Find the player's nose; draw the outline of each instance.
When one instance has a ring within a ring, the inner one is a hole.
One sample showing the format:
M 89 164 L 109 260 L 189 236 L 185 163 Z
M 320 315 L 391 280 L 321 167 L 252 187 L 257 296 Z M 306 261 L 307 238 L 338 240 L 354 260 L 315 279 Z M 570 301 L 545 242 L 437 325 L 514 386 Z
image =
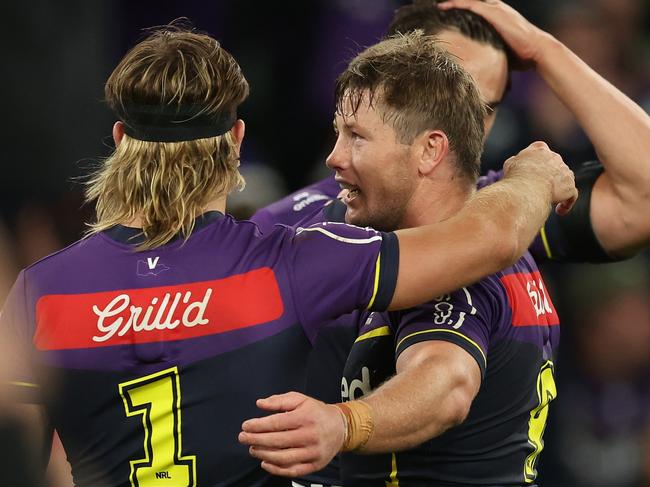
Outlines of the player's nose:
M 349 151 L 345 149 L 345 145 L 341 139 L 341 137 L 339 137 L 336 142 L 330 153 L 326 159 L 326 166 L 330 169 L 335 171 L 344 169 L 348 166 L 349 162 Z

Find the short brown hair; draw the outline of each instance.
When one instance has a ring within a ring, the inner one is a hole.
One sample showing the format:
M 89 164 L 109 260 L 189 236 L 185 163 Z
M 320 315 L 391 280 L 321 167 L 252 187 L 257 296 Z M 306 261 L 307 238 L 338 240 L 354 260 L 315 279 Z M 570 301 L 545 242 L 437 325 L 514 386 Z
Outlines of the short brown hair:
M 401 143 L 410 144 L 417 135 L 428 129 L 438 129 L 446 134 L 457 161 L 459 172 L 473 182 L 478 178 L 484 133 L 484 120 L 486 110 L 472 79 L 439 44 L 434 38 L 417 31 L 407 34 L 394 36 L 368 48 L 354 58 L 336 81 L 335 95 L 337 112 L 349 116 L 344 111 L 347 104 L 351 104 L 353 114 L 358 109 L 363 98 L 367 94 L 384 119 L 392 125 Z
M 97 220 L 91 227 L 91 232 L 98 232 L 137 217 L 141 217 L 145 241 L 139 249 L 152 248 L 167 243 L 177 235 L 190 236 L 196 217 L 212 199 L 228 193 L 237 186 L 243 187 L 243 180 L 238 170 L 239 160 L 236 141 L 229 131 L 220 136 L 177 142 L 156 142 L 140 140 L 125 135 L 115 151 L 89 181 L 86 192 L 87 200 L 96 200 Z M 105 87 L 106 103 L 118 114 L 128 112 L 128 106 L 196 107 L 198 116 L 232 112 L 248 97 L 249 86 L 234 58 L 208 35 L 172 25 L 155 31 L 129 51 L 110 75 Z

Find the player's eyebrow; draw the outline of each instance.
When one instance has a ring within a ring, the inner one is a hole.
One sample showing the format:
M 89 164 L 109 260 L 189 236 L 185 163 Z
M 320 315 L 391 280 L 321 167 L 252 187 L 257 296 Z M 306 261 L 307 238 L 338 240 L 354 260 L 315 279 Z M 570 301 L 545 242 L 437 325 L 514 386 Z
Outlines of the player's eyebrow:
M 356 131 L 361 129 L 356 122 L 348 117 L 346 118 L 342 118 L 342 122 L 341 124 L 346 130 L 351 131 Z M 339 124 L 337 124 L 337 118 L 335 117 L 332 122 L 335 134 L 338 134 L 339 130 Z
M 359 130 L 360 128 L 356 122 L 348 117 L 343 120 L 343 124 L 346 129 L 351 130 Z

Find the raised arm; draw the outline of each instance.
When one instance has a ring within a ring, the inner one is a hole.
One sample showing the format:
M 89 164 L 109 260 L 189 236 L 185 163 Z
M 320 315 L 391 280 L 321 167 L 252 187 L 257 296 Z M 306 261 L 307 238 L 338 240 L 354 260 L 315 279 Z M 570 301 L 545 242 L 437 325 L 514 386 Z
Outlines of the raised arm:
M 390 307 L 394 309 L 406 308 L 426 301 L 436 296 L 462 287 L 511 265 L 525 252 L 548 216 L 552 203 L 558 204 L 556 212 L 566 214 L 577 197 L 573 175 L 558 154 L 552 152 L 544 142 L 535 142 L 515 156 L 507 160 L 504 169 L 504 179 L 476 193 L 460 212 L 444 222 L 396 232 L 400 242 L 400 260 L 397 286 Z
M 592 194 L 590 208 L 591 224 L 600 243 L 607 252 L 615 256 L 628 256 L 650 244 L 650 169 L 650 117 L 635 103 L 592 69 L 564 45 L 548 33 L 534 26 L 511 7 L 500 1 L 483 2 L 476 0 L 450 0 L 439 5 L 441 9 L 458 8 L 467 9 L 483 17 L 492 24 L 524 65 L 534 67 L 547 84 L 574 115 L 590 139 L 606 171 L 596 180 Z

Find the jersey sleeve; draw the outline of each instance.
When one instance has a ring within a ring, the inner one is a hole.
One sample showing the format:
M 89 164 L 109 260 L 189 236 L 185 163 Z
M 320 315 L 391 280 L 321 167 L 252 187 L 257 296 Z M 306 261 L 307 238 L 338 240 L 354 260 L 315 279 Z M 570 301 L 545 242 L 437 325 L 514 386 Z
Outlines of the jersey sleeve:
M 563 262 L 579 262 L 600 263 L 615 262 L 623 259 L 609 255 L 600 243 L 592 227 L 590 211 L 591 205 L 591 197 L 593 186 L 604 170 L 602 164 L 596 161 L 591 161 L 582 164 L 575 172 L 576 185 L 579 193 L 578 199 L 571 212 L 564 216 L 558 216 L 554 211 L 550 215 L 540 233 L 538 238 L 541 242 L 537 251 L 530 249 L 536 260 L 547 259 Z
M 32 336 L 27 307 L 24 272 L 21 272 L 12 288 L 0 313 L 0 348 L 2 368 L 1 374 L 11 398 L 18 402 L 36 403 L 40 402 L 41 386 L 35 371 L 34 358 L 34 349 L 32 345 Z
M 302 228 L 297 228 L 290 244 L 288 259 L 296 310 L 308 336 L 312 341 L 327 321 L 357 309 L 386 310 L 391 301 L 396 287 L 399 260 L 399 250 L 397 236 L 393 233 L 384 233 L 340 223 L 325 222 Z
M 490 338 L 499 318 L 498 303 L 490 297 L 491 292 L 483 281 L 472 286 L 463 288 L 450 294 L 446 294 L 425 304 L 402 312 L 391 313 L 391 321 L 396 335 L 396 358 L 409 347 L 420 342 L 432 340 L 441 340 L 454 343 L 469 353 L 477 361 L 483 378 L 486 369 Z

